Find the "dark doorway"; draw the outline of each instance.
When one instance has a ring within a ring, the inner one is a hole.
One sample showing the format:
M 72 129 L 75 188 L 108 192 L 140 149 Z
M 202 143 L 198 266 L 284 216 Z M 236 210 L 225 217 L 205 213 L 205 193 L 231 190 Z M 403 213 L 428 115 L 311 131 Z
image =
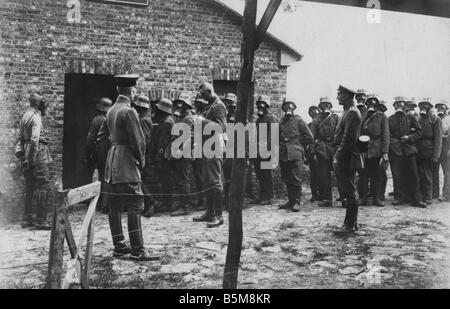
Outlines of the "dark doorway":
M 64 189 L 73 188 L 81 186 L 91 182 L 92 173 L 89 169 L 85 162 L 85 153 L 86 139 L 90 124 L 97 112 L 96 105 L 101 97 L 109 97 L 114 102 L 117 96 L 113 75 L 85 74 L 65 74 L 64 120 L 63 155 L 63 185 Z
M 238 81 L 222 80 L 214 80 L 213 83 L 214 89 L 217 95 L 222 99 L 224 98 L 226 93 L 232 93 L 237 94 L 237 91 Z M 248 106 L 249 117 L 249 121 L 252 121 L 254 116 L 254 84 L 253 82 L 250 90 Z

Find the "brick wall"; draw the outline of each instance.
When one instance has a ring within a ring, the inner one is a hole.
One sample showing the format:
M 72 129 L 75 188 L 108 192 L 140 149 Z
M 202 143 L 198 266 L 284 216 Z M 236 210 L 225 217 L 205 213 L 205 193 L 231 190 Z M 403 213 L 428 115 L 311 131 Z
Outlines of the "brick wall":
M 240 21 L 209 0 L 180 1 L 176 0 L 152 0 L 147 8 L 87 1 L 81 1 L 81 24 L 68 24 L 66 17 L 68 10 L 65 0 L 1 0 L 0 5 L 0 88 L 0 223 L 17 219 L 21 212 L 21 185 L 12 179 L 10 172 L 14 164 L 12 152 L 13 141 L 17 135 L 19 118 L 28 105 L 27 94 L 32 87 L 39 87 L 51 103 L 44 125 L 50 133 L 52 154 L 55 161 L 51 164 L 52 177 L 56 179 L 61 176 L 63 128 L 64 114 L 64 74 L 69 72 L 111 74 L 133 72 L 141 74 L 139 87 L 146 91 L 160 88 L 193 92 L 201 80 L 212 80 L 213 75 L 239 71 L 241 38 Z M 278 66 L 278 48 L 263 42 L 256 55 L 255 72 L 255 94 L 269 94 L 274 102 L 280 102 L 286 91 L 286 68 Z M 236 74 L 224 74 L 230 78 L 237 78 Z

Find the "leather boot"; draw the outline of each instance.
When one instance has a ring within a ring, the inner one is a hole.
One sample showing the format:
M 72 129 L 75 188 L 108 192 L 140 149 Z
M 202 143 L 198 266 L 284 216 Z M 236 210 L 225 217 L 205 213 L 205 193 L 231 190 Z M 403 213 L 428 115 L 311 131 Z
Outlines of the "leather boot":
M 211 221 L 207 222 L 207 227 L 210 228 L 218 227 L 224 223 L 224 220 L 222 216 L 223 200 L 223 192 L 221 191 L 217 191 L 212 194 L 212 195 L 214 203 L 214 211 L 215 215 L 213 219 Z
M 292 209 L 294 202 L 292 186 L 287 186 L 287 192 L 288 200 L 287 202 L 283 204 L 278 207 L 280 209 Z
M 51 226 L 48 221 L 48 211 L 49 195 L 49 191 L 43 190 L 38 191 L 37 207 L 37 211 L 36 222 L 34 225 L 36 229 L 43 230 L 51 230 Z
M 109 216 L 108 216 L 111 234 L 112 234 L 112 238 L 114 247 L 123 247 L 123 246 L 125 239 L 123 233 L 121 216 L 120 207 L 119 208 L 115 206 L 109 205 Z
M 174 217 L 179 216 L 183 216 L 188 214 L 188 212 L 185 205 L 184 206 L 183 201 L 177 200 L 174 204 L 174 206 L 170 213 L 170 216 Z
M 128 218 L 127 222 L 128 226 L 128 230 L 132 253 L 142 253 L 144 250 L 144 243 L 142 234 L 141 219 L 140 214 L 128 214 Z
M 347 199 L 347 205 L 346 216 L 344 222 L 344 226 L 340 229 L 334 231 L 334 234 L 338 236 L 346 236 L 354 234 L 354 233 L 358 230 L 357 225 L 358 205 L 356 199 Z
M 207 210 L 200 216 L 194 217 L 193 220 L 195 222 L 208 222 L 212 220 L 215 216 L 214 205 L 214 200 L 211 192 L 208 192 L 206 196 L 207 196 L 206 201 L 207 206 Z

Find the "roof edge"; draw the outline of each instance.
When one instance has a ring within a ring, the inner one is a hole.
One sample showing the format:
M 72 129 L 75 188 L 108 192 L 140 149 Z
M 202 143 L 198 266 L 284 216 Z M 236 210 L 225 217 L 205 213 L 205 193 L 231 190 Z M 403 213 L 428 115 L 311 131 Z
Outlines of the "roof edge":
M 278 46 L 294 56 L 297 60 L 297 61 L 301 61 L 303 59 L 303 55 L 298 52 L 297 50 L 286 43 L 269 32 L 266 32 L 265 37 L 269 42 L 273 44 Z M 230 12 L 234 17 L 242 21 L 243 19 L 243 15 L 242 15 L 238 12 L 223 2 L 219 0 L 212 0 L 214 3 L 221 7 L 225 10 Z

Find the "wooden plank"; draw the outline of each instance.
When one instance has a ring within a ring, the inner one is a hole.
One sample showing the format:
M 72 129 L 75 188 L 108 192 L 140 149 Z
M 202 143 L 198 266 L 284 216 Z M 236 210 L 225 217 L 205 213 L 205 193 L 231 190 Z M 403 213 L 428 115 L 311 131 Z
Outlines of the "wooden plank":
M 69 190 L 67 194 L 67 201 L 68 205 L 73 205 L 93 198 L 99 194 L 101 190 L 101 183 L 98 181 L 91 184 L 89 184 L 85 186 L 74 189 Z
M 72 230 L 68 216 L 67 212 L 66 214 L 65 231 L 65 236 L 69 249 L 71 256 L 72 259 L 74 259 L 77 251 L 76 243 L 74 238 Z
M 263 16 L 256 30 L 255 51 L 259 46 L 264 39 L 267 31 L 282 1 L 283 0 L 271 0 L 268 6 L 265 11 Z
M 67 217 L 67 211 L 68 207 L 66 198 L 67 192 L 58 192 L 58 203 L 56 203 L 53 213 L 53 219 L 50 243 L 50 247 L 48 269 L 46 284 L 46 289 L 61 289 L 63 270 L 63 256 L 65 232 L 65 221 Z
M 86 215 L 83 222 L 80 233 L 77 245 L 77 252 L 76 256 L 78 256 L 80 250 L 83 243 L 83 241 L 87 234 L 88 230 L 90 224 L 96 209 L 96 206 L 99 198 L 99 194 L 97 196 L 93 198 L 91 202 Z
M 94 229 L 95 211 L 91 219 L 88 230 L 87 241 L 86 251 L 84 263 L 84 269 L 82 270 L 83 278 L 84 279 L 82 285 L 83 289 L 89 289 L 90 278 L 89 274 L 90 274 L 92 258 L 94 234 Z

